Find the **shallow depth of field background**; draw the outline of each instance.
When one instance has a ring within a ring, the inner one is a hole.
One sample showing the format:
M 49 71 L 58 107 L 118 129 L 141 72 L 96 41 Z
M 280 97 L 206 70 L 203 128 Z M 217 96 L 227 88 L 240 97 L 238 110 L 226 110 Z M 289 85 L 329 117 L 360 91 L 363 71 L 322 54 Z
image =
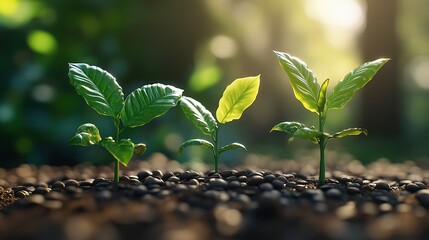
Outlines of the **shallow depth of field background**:
M 113 135 L 113 119 L 97 115 L 72 88 L 67 75 L 69 62 L 83 62 L 101 67 L 114 75 L 123 87 L 125 95 L 145 84 L 159 82 L 183 88 L 186 95 L 198 100 L 214 113 L 224 88 L 236 78 L 261 74 L 261 88 L 257 100 L 243 115 L 241 119 L 221 127 L 221 143 L 237 141 L 244 143 L 251 153 L 275 156 L 279 158 L 293 158 L 303 149 L 317 149 L 316 145 L 299 140 L 287 145 L 288 136 L 279 132 L 269 133 L 272 126 L 281 121 L 300 121 L 310 125 L 317 125 L 316 115 L 306 111 L 294 97 L 286 74 L 282 71 L 272 50 L 284 51 L 299 57 L 309 65 L 320 82 L 329 77 L 332 87 L 349 71 L 363 63 L 381 57 L 389 57 L 393 60 L 384 66 L 374 80 L 341 110 L 328 112 L 326 131 L 333 132 L 349 127 L 366 127 L 369 131 L 369 137 L 352 137 L 330 142 L 327 148 L 334 151 L 348 153 L 365 162 L 387 157 L 390 161 L 423 160 L 429 157 L 429 30 L 428 0 L 307 0 L 303 1 L 283 0 L 268 1 L 188 0 L 132 0 L 128 1 L 96 0 L 56 1 L 0 0 L 0 116 L 1 150 L 0 166 L 9 167 L 24 163 L 42 164 L 111 163 L 112 157 L 100 147 L 81 148 L 68 146 L 67 142 L 81 123 L 92 122 L 99 126 L 102 136 Z M 205 137 L 187 121 L 179 108 L 174 108 L 164 116 L 142 127 L 124 131 L 122 137 L 148 144 L 148 152 L 161 152 L 173 159 L 178 159 L 177 150 L 181 143 L 190 138 Z M 207 150 L 192 148 L 179 161 L 211 161 L 211 156 Z M 245 153 L 237 151 L 220 157 L 222 162 L 237 162 Z

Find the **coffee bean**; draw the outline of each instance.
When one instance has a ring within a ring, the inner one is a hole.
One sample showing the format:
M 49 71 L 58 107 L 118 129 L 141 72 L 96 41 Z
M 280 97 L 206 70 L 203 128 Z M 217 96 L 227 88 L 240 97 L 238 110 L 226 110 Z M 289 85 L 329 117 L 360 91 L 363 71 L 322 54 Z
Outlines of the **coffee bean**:
M 228 184 L 225 180 L 218 178 L 213 178 L 209 180 L 209 189 L 221 189 L 226 188 Z
M 74 187 L 79 187 L 79 182 L 73 179 L 69 179 L 69 180 L 64 181 L 65 187 L 73 186 Z
M 51 190 L 50 188 L 46 187 L 37 187 L 33 193 L 31 194 L 46 194 L 50 192 Z
M 52 185 L 52 187 L 51 185 L 52 190 L 57 191 L 59 191 L 65 188 L 65 184 L 63 182 L 59 181 L 55 181 Z
M 352 194 L 357 194 L 361 193 L 360 189 L 356 187 L 347 187 L 347 193 Z
M 283 189 L 285 185 L 285 183 L 283 181 L 276 179 L 272 181 L 272 184 L 275 189 Z
M 26 190 L 20 190 L 14 193 L 14 195 L 15 197 L 20 198 L 24 198 L 30 196 L 30 192 L 29 194 Z
M 375 186 L 375 189 L 380 190 L 390 191 L 391 190 L 389 184 L 385 182 L 377 182 Z
M 162 185 L 164 183 L 163 180 L 160 179 L 155 177 L 149 176 L 147 177 L 146 177 L 143 183 L 147 186 L 150 185 L 154 185 L 154 184 L 158 185 Z
M 158 170 L 153 170 L 152 172 L 152 176 L 155 177 L 162 178 L 163 174 L 162 171 Z
M 429 190 L 427 189 L 422 189 L 424 190 L 420 190 L 416 193 L 415 197 L 423 207 L 428 208 L 429 208 Z
M 151 176 L 152 176 L 152 172 L 147 170 L 145 170 L 138 172 L 138 174 L 137 175 L 140 181 L 143 181 L 146 177 Z
M 265 183 L 263 183 L 258 186 L 261 191 L 270 191 L 274 189 L 272 184 L 267 182 Z
M 325 192 L 325 196 L 332 199 L 338 199 L 342 197 L 342 193 L 339 189 L 333 188 L 331 189 L 330 189 Z
M 414 193 L 418 191 L 419 189 L 420 191 L 420 187 L 417 185 L 413 183 L 412 183 L 405 185 L 405 190 L 410 191 L 408 192 Z
M 266 175 L 263 177 L 265 182 L 271 182 L 276 178 L 273 174 L 269 174 L 267 175 Z
M 264 182 L 264 178 L 262 176 L 258 175 L 254 175 L 254 176 L 249 177 L 247 181 L 247 184 L 251 186 L 255 186 L 260 184 Z

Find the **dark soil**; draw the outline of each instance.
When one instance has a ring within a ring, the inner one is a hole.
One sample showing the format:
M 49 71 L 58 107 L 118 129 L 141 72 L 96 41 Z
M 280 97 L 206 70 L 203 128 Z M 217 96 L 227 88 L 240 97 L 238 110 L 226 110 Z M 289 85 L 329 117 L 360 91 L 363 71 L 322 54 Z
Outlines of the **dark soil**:
M 427 188 L 429 172 L 410 162 L 402 164 L 391 164 L 385 161 L 379 161 L 365 167 L 358 162 L 346 159 L 328 167 L 326 184 L 319 185 L 317 181 L 317 163 L 302 161 L 285 161 L 277 162 L 254 156 L 250 156 L 242 167 L 225 168 L 218 174 L 211 171 L 188 170 L 176 162 L 166 160 L 164 156 L 156 155 L 148 161 L 133 161 L 129 167 L 122 169 L 123 174 L 118 185 L 111 182 L 111 167 L 97 167 L 85 165 L 73 167 L 56 167 L 44 166 L 37 168 L 27 165 L 8 170 L 0 169 L 0 235 L 0 239 L 68 239 L 72 240 L 161 239 L 182 239 L 186 240 L 205 239 L 426 239 L 429 234 L 429 192 Z

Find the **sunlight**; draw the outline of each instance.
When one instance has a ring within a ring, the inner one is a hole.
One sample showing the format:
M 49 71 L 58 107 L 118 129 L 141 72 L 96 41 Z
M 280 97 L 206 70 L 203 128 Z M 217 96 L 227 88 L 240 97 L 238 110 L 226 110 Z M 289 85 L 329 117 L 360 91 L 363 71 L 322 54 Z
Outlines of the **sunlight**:
M 325 29 L 325 36 L 330 43 L 334 46 L 344 48 L 349 46 L 363 29 L 365 25 L 365 10 L 361 0 L 326 0 L 322 1 L 318 0 L 306 0 L 305 9 L 308 16 L 318 21 L 324 25 Z
M 427 57 L 416 57 L 410 64 L 410 69 L 411 75 L 416 84 L 420 87 L 424 89 L 429 89 L 429 58 Z
M 15 13 L 18 8 L 18 0 L 2 0 L 0 3 L 0 15 L 3 15 L 10 16 Z

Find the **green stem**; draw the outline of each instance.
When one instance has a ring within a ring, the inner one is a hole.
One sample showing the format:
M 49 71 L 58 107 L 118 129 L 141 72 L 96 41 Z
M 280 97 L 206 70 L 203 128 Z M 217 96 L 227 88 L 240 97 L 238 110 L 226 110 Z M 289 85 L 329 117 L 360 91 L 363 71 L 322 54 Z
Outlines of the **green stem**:
M 326 117 L 327 116 L 323 114 L 319 114 L 319 130 L 322 134 L 319 140 L 320 154 L 320 158 L 319 177 L 319 183 L 322 184 L 325 182 L 325 174 L 326 170 L 325 157 L 325 149 L 327 141 L 327 138 L 325 137 L 324 130 L 324 126 Z
M 214 167 L 215 173 L 218 173 L 218 168 L 219 162 L 218 164 L 219 154 L 218 147 L 219 145 L 218 140 L 219 132 L 219 128 L 220 127 L 216 128 L 214 141 L 214 147 L 213 151 L 214 159 Z
M 119 142 L 120 126 L 120 120 L 119 118 L 115 118 L 114 120 L 115 130 L 115 140 L 117 144 Z M 116 158 L 115 160 L 114 169 L 114 181 L 115 183 L 119 183 L 119 162 Z

